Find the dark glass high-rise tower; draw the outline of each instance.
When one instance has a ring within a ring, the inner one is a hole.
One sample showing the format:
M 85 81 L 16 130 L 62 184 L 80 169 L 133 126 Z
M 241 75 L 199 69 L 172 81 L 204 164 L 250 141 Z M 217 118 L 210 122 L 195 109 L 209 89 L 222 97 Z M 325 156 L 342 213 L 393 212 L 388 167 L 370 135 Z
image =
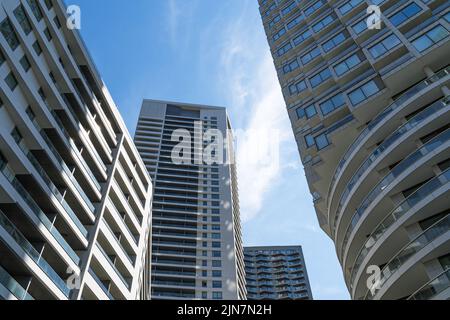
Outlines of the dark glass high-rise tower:
M 264 247 L 244 247 L 244 259 L 246 272 L 247 296 L 249 300 L 311 300 L 313 299 L 302 249 L 302 246 L 268 246 Z

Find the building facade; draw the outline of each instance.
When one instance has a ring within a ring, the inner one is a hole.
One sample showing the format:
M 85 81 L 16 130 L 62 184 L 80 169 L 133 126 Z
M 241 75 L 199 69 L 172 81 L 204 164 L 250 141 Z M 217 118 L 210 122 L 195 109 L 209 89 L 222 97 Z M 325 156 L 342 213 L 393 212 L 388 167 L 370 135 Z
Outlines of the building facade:
M 244 247 L 244 259 L 246 274 L 247 294 L 248 300 L 312 300 L 313 298 L 307 273 L 305 261 L 301 246 L 269 246 L 267 247 Z
M 450 108 L 448 104 L 449 88 L 450 21 L 449 2 L 444 0 L 345 0 L 337 1 L 259 0 L 260 12 L 283 93 L 319 221 L 322 228 L 334 242 L 348 288 L 353 299 L 385 299 L 446 298 L 450 296 L 448 275 L 450 246 L 449 215 L 450 134 L 449 130 Z M 379 29 L 370 22 L 377 21 L 367 13 L 369 5 L 376 5 L 381 12 Z
M 234 300 L 246 298 L 242 243 L 236 170 L 233 158 L 233 141 L 230 124 L 225 108 L 145 100 L 142 106 L 134 141 L 154 182 L 152 249 L 152 299 L 221 299 Z M 217 142 L 209 154 L 215 153 L 226 161 L 201 158 L 211 145 L 211 138 Z M 223 145 L 212 137 L 218 132 L 224 139 Z M 181 143 L 186 148 L 186 152 L 177 152 L 176 146 Z M 214 134 L 208 137 L 208 132 Z M 185 133 L 185 138 L 179 137 Z
M 66 9 L 60 0 L 1 0 L 0 23 L 0 299 L 48 299 L 75 300 L 142 299 L 147 297 L 149 291 L 148 256 L 151 215 L 151 180 L 117 109 L 99 75 L 77 31 L 66 28 Z

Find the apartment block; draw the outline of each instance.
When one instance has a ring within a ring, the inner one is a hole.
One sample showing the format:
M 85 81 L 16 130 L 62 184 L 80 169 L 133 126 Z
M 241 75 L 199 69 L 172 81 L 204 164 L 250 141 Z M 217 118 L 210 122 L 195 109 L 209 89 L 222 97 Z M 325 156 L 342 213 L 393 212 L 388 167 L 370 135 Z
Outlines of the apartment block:
M 246 274 L 247 294 L 248 300 L 312 300 L 313 298 L 307 273 L 303 252 L 301 246 L 267 246 L 265 247 L 244 247 L 244 259 Z
M 450 53 L 450 2 L 445 0 L 259 0 L 261 17 L 312 196 L 318 219 L 323 230 L 334 242 L 347 286 L 353 299 L 446 299 L 450 297 L 449 281 L 450 227 L 449 179 L 450 155 L 449 57 Z M 375 11 L 367 12 L 371 4 L 380 10 L 379 20 Z
M 225 108 L 163 101 L 144 100 L 140 114 L 134 140 L 154 184 L 152 231 L 152 299 L 216 299 L 237 300 L 246 298 L 244 265 L 236 169 L 233 159 L 233 140 L 230 122 Z M 210 155 L 212 159 L 204 158 L 203 155 Z M 183 147 L 183 151 L 178 150 L 179 145 Z M 223 137 L 223 142 L 219 140 L 219 136 Z
M 91 58 L 78 32 L 66 27 L 66 8 L 61 0 L 1 0 L 0 19 L 0 299 L 23 300 L 79 300 L 146 299 L 150 290 L 149 259 L 152 185 L 151 180 L 120 115 Z

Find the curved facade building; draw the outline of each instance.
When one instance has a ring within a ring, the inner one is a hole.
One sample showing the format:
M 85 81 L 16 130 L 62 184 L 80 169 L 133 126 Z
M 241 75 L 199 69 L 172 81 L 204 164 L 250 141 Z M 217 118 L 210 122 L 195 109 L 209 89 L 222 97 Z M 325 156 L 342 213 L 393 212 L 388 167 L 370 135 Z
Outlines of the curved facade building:
M 322 228 L 334 242 L 348 288 L 353 299 L 446 299 L 450 297 L 448 272 L 450 248 L 450 182 L 450 99 L 450 23 L 449 2 L 436 0 L 392 1 L 388 0 L 298 1 L 260 0 L 260 11 L 312 195 L 317 215 Z M 369 29 L 367 9 L 372 3 L 381 9 L 381 28 Z
M 134 299 L 147 298 L 150 291 L 149 243 L 151 216 L 151 180 L 115 104 L 103 83 L 78 33 L 65 27 L 66 9 L 60 0 L 0 0 L 0 299 L 91 300 Z

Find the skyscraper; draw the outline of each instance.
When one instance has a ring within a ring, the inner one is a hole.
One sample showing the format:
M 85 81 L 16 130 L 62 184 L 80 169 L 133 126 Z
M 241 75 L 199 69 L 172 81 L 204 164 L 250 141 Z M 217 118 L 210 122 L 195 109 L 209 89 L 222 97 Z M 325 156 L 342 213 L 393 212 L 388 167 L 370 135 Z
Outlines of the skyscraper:
M 229 299 L 234 300 L 246 298 L 242 242 L 236 170 L 233 160 L 233 141 L 230 123 L 225 108 L 148 100 L 143 102 L 134 141 L 154 182 L 152 249 L 152 299 Z M 212 161 L 201 157 L 207 154 L 225 160 Z M 185 148 L 181 153 L 177 148 L 180 144 Z M 218 134 L 223 137 L 223 144 L 218 140 Z M 208 154 L 209 146 L 214 147 Z
M 260 11 L 290 118 L 321 227 L 334 242 L 348 288 L 353 299 L 390 299 L 445 298 L 450 297 L 448 276 L 450 245 L 449 188 L 450 166 L 449 133 L 450 108 L 448 104 L 449 89 L 450 17 L 448 1 L 432 0 L 397 1 L 387 0 L 298 1 L 260 0 Z
M 78 33 L 66 27 L 66 9 L 61 1 L 1 0 L 0 23 L 0 299 L 144 299 L 149 289 L 149 276 L 146 264 L 151 216 L 151 180 L 129 134 Z
M 247 294 L 248 300 L 312 300 L 313 298 L 307 273 L 303 252 L 301 246 L 264 246 L 262 247 L 244 247 L 244 258 L 246 273 Z

